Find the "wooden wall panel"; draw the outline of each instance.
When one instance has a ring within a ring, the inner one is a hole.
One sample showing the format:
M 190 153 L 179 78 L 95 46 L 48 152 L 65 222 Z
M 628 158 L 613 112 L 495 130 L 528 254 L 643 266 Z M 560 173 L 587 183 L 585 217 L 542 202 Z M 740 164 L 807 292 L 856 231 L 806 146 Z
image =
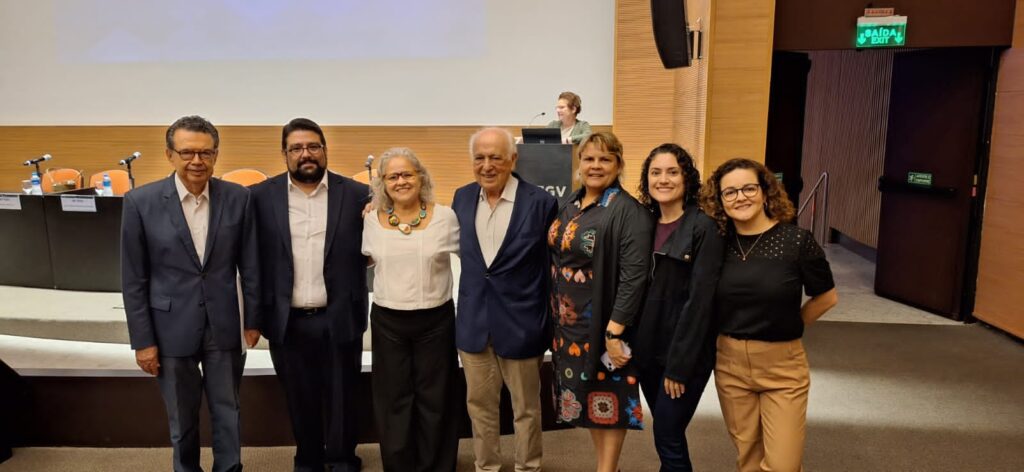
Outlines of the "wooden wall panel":
M 889 0 L 873 3 L 860 0 L 777 0 L 775 43 L 775 49 L 792 51 L 853 49 L 857 17 L 862 16 L 865 6 L 893 7 L 898 15 L 908 16 L 906 47 L 922 48 L 931 47 L 999 46 L 1010 44 L 1013 28 L 1014 0 L 937 1 L 933 0 Z
M 635 190 L 639 180 L 639 174 L 642 163 L 650 149 L 673 139 L 675 104 L 675 72 L 664 69 L 658 56 L 653 35 L 650 4 L 649 0 L 616 0 L 615 38 L 613 131 L 623 144 L 626 163 L 626 172 L 623 184 L 631 191 Z
M 806 185 L 801 199 L 806 199 L 810 188 L 824 171 L 830 172 L 829 211 L 830 226 L 868 246 L 876 248 L 880 213 L 881 195 L 877 188 L 877 180 L 883 171 L 893 54 L 892 50 L 868 51 L 818 51 L 810 53 L 811 69 L 809 74 L 804 133 L 802 176 Z M 810 215 L 808 210 L 801 219 L 801 225 L 809 227 Z
M 727 160 L 736 157 L 746 157 L 763 162 L 765 153 L 775 6 L 775 0 L 735 0 L 711 2 L 709 52 L 708 102 L 706 115 L 705 156 L 704 163 L 705 171 L 709 172 Z
M 650 149 L 666 141 L 676 142 L 687 148 L 696 159 L 702 174 L 707 175 L 718 165 L 731 157 L 744 156 L 763 161 L 766 136 L 774 12 L 774 0 L 746 0 L 730 2 L 713 2 L 709 0 L 691 0 L 687 2 L 688 20 L 692 28 L 699 28 L 704 32 L 703 59 L 694 61 L 691 67 L 665 71 L 658 58 L 651 29 L 650 2 L 643 0 L 618 0 L 616 4 L 616 51 L 613 119 L 614 129 L 626 147 L 628 187 L 634 188 L 640 163 Z
M 1024 46 L 1024 13 L 1018 1 L 1014 37 L 1014 47 L 1004 52 L 998 78 L 982 231 L 974 317 L 1024 339 L 1024 291 L 1020 290 L 1024 282 L 1024 228 L 1020 221 L 1024 211 L 1024 150 Z
M 20 165 L 28 158 L 46 153 L 55 157 L 43 167 L 69 167 L 84 170 L 87 178 L 92 173 L 117 167 L 117 160 L 139 150 L 144 156 L 133 165 L 138 185 L 167 176 L 172 169 L 164 154 L 164 126 L 7 126 L 0 129 L 0 191 L 20 191 L 20 181 L 29 177 L 31 169 Z M 435 182 L 435 194 L 439 202 L 449 204 L 455 189 L 473 179 L 469 160 L 468 139 L 479 126 L 325 126 L 330 169 L 345 175 L 351 175 L 362 170 L 367 154 L 377 155 L 391 146 L 406 146 L 413 149 L 431 172 Z M 217 126 L 221 136 L 221 152 L 216 165 L 216 176 L 237 168 L 251 167 L 273 176 L 286 170 L 280 151 L 281 127 L 272 126 Z M 610 125 L 595 125 L 595 130 L 610 130 Z M 519 127 L 510 127 L 517 135 Z
M 708 82 L 709 79 L 708 42 L 709 35 L 705 35 L 701 45 L 703 50 L 698 55 L 706 59 L 695 59 L 690 67 L 676 70 L 675 75 L 673 130 L 673 140 L 685 148 L 694 157 L 698 169 L 702 169 L 702 175 L 706 175 L 709 171 L 703 167 L 704 163 Z M 711 13 L 710 0 L 689 0 L 686 2 L 688 19 L 694 29 L 704 28 L 705 33 L 711 22 L 710 17 Z

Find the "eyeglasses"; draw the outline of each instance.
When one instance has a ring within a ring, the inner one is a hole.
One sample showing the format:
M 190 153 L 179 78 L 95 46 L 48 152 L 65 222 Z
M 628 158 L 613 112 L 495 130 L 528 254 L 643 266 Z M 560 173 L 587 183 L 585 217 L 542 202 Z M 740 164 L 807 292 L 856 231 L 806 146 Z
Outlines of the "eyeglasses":
M 218 150 L 214 149 L 198 150 L 180 150 L 172 149 L 172 151 L 178 154 L 179 158 L 185 161 L 191 161 L 197 156 L 199 156 L 201 160 L 206 161 L 212 160 L 218 154 Z
M 392 183 L 398 182 L 400 178 L 408 181 L 412 181 L 417 178 L 417 174 L 412 172 L 402 172 L 400 173 L 394 173 L 385 175 L 384 178 L 387 182 Z
M 736 200 L 740 192 L 747 198 L 752 198 L 756 196 L 760 190 L 760 186 L 756 184 L 748 184 L 738 189 L 730 187 L 722 190 L 720 194 L 724 201 L 732 201 Z
M 317 156 L 323 151 L 324 147 L 323 145 L 317 143 L 313 143 L 305 146 L 294 146 L 287 149 L 287 154 L 291 157 L 297 157 L 302 155 L 303 151 L 308 151 L 310 155 Z

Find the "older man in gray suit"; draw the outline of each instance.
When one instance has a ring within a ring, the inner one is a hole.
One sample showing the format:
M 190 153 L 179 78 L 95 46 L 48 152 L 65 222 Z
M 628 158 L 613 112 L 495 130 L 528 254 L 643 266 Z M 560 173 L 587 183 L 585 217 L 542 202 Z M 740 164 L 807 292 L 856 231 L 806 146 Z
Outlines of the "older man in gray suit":
M 143 186 L 125 195 L 122 224 L 122 288 L 132 350 L 141 369 L 157 378 L 167 411 L 173 448 L 174 471 L 199 471 L 199 410 L 202 394 L 206 392 L 213 432 L 214 471 L 241 471 L 238 392 L 243 366 L 236 273 L 240 275 L 244 304 L 244 339 L 251 348 L 259 340 L 258 250 L 248 189 L 235 184 L 211 178 L 218 154 L 219 134 L 213 125 L 199 116 L 186 116 L 173 123 L 166 132 L 166 157 L 176 171 L 169 177 Z

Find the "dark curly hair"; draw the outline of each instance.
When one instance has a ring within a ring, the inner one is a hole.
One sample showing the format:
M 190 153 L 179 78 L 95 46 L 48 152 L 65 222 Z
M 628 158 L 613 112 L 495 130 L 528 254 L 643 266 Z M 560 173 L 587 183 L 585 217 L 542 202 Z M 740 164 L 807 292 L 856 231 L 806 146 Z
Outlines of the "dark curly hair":
M 734 158 L 720 165 L 707 180 L 700 194 L 700 202 L 703 210 L 717 222 L 720 230 L 724 234 L 735 229 L 722 204 L 720 183 L 723 176 L 737 169 L 749 169 L 756 174 L 766 202 L 765 211 L 766 216 L 779 222 L 788 223 L 794 219 L 796 212 L 783 186 L 769 170 L 761 163 L 746 158 Z
M 683 175 L 684 192 L 682 203 L 683 207 L 692 202 L 697 202 L 700 190 L 702 186 L 699 172 L 696 168 L 692 156 L 682 147 L 673 143 L 665 143 L 653 148 L 643 163 L 638 188 L 638 200 L 651 211 L 656 217 L 660 217 L 660 205 L 650 197 L 648 174 L 651 163 L 656 155 L 666 153 L 674 155 Z

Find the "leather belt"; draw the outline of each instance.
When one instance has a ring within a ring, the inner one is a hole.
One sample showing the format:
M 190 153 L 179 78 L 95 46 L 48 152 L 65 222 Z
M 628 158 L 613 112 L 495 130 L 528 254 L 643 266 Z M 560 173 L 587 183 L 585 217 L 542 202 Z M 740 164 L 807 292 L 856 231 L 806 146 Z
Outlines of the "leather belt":
M 321 314 L 326 312 L 326 307 L 301 308 L 295 307 L 290 308 L 291 315 L 296 316 L 312 316 Z

